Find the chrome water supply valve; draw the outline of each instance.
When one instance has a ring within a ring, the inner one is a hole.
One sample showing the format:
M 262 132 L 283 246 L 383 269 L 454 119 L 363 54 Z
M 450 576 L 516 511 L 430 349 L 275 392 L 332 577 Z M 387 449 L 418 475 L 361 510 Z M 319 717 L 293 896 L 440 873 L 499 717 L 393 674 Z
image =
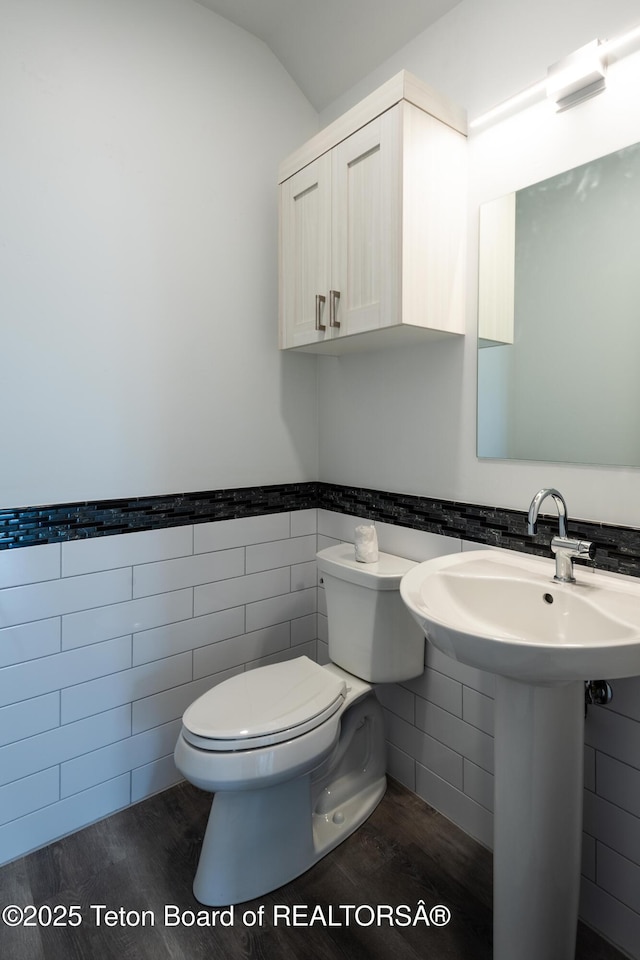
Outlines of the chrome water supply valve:
M 613 693 L 611 685 L 607 681 L 601 680 L 585 681 L 585 718 L 587 714 L 588 705 L 607 705 L 613 700 Z

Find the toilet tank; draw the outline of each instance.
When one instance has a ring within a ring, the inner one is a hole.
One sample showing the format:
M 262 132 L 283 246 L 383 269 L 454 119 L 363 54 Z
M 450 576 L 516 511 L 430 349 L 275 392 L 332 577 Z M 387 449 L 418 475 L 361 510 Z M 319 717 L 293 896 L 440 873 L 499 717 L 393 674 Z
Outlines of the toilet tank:
M 367 682 L 380 683 L 402 681 L 422 674 L 424 670 L 425 639 L 422 632 L 401 600 L 399 586 L 402 576 L 416 564 L 412 561 L 381 552 L 376 563 L 356 562 L 354 544 L 339 544 L 319 551 L 316 555 L 325 590 L 328 622 L 329 656 L 332 662 Z

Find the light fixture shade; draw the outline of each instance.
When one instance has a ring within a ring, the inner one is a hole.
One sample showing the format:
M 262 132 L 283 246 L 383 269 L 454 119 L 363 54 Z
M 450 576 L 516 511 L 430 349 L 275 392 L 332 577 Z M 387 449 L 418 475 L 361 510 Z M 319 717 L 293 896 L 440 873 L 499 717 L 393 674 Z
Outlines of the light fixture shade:
M 557 112 L 566 109 L 601 92 L 605 86 L 606 65 L 604 52 L 599 40 L 594 40 L 548 68 L 546 82 L 547 97 L 556 104 Z

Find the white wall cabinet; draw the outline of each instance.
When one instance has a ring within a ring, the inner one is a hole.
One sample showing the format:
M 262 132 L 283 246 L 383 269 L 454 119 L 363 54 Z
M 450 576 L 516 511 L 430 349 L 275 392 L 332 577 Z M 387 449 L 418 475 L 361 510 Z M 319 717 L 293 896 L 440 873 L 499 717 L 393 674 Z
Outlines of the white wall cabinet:
M 464 266 L 466 206 L 466 147 L 464 115 L 404 72 L 309 142 L 282 165 L 280 188 L 280 347 L 333 354 L 464 332 Z

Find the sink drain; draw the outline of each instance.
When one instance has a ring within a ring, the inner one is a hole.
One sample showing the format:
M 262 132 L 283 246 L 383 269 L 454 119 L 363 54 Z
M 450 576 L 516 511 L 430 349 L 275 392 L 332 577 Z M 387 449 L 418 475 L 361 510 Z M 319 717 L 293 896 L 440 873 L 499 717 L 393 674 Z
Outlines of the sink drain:
M 548 593 L 544 593 L 543 596 L 544 603 L 551 604 L 554 602 L 554 598 L 552 594 Z

